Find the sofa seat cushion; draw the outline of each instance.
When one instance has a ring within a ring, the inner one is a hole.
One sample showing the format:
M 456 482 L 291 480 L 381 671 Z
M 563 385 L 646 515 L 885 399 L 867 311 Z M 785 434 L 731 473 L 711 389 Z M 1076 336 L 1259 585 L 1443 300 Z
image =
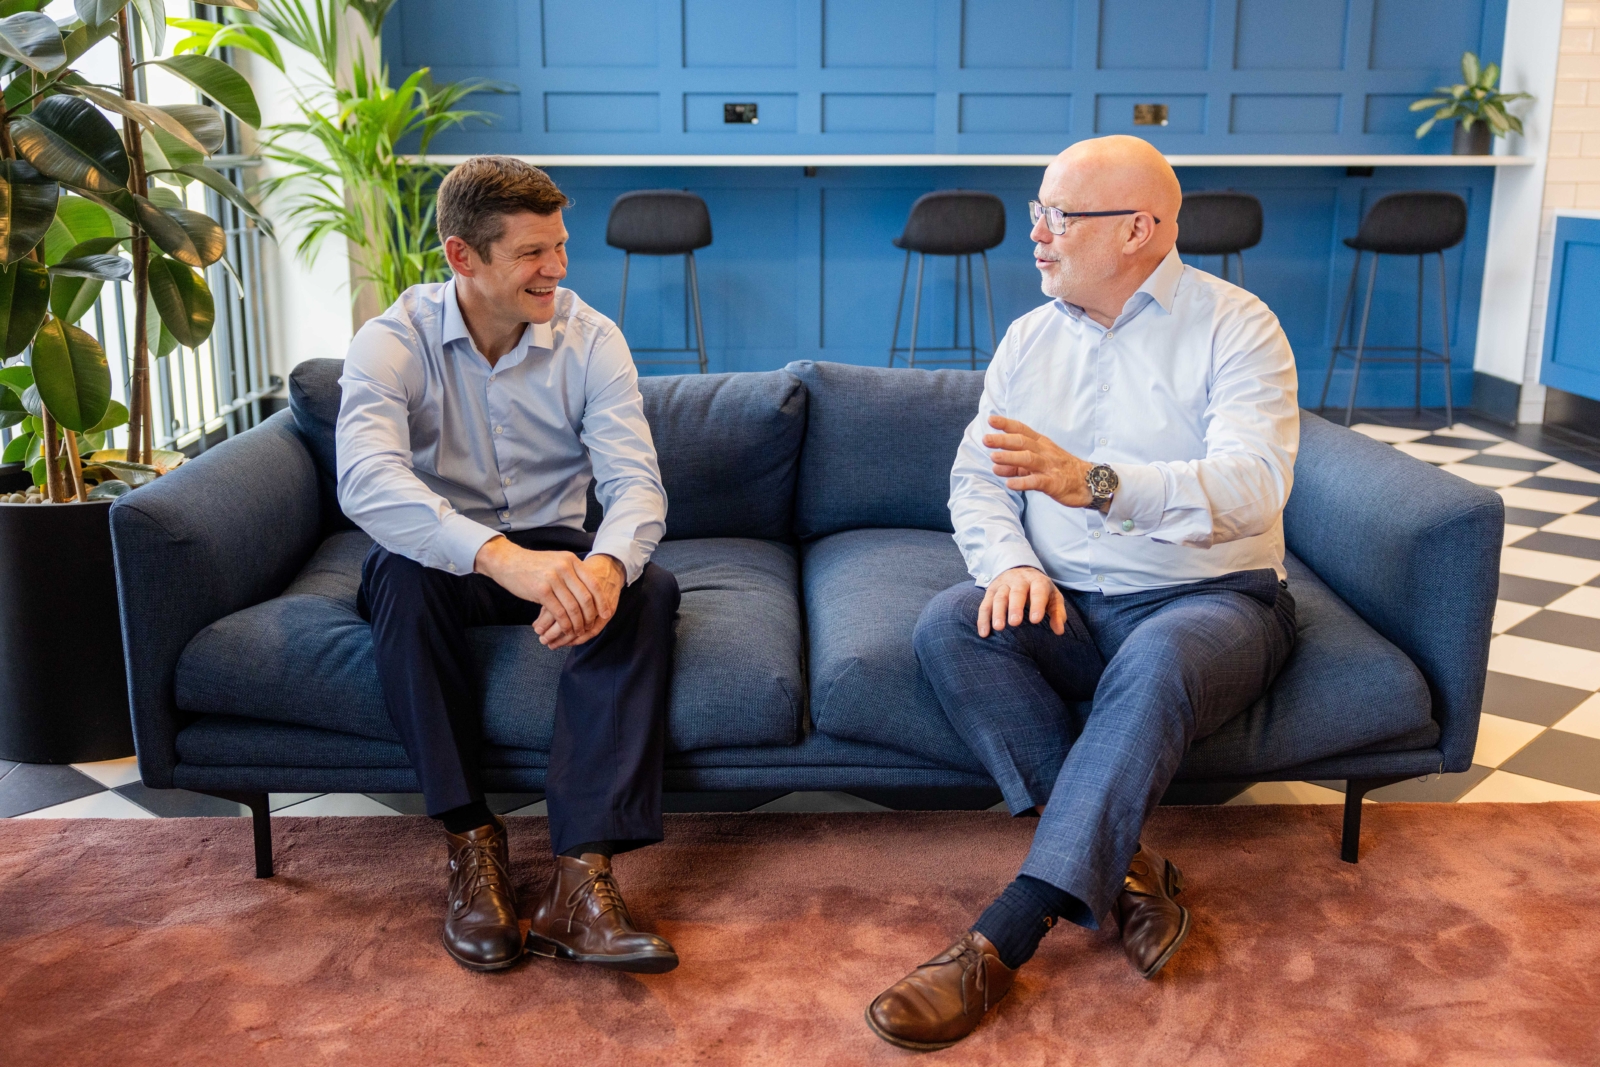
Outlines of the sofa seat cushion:
M 178 707 L 189 713 L 225 715 L 309 727 L 381 741 L 399 741 L 385 710 L 373 656 L 370 626 L 355 611 L 361 566 L 371 543 L 364 533 L 350 530 L 326 539 L 284 594 L 219 620 L 194 637 L 180 659 L 175 680 Z M 677 576 L 681 592 L 668 737 L 672 749 L 794 744 L 801 736 L 804 684 L 795 554 L 791 546 L 756 540 L 710 539 L 672 542 L 660 546 L 654 560 Z M 567 652 L 544 649 L 528 626 L 494 626 L 469 630 L 480 685 L 485 739 L 492 745 L 548 752 L 553 731 L 557 680 Z
M 969 577 L 951 536 L 925 530 L 855 530 L 823 538 L 805 547 L 803 571 L 811 649 L 812 715 L 817 729 L 838 738 L 884 746 L 956 767 L 969 767 L 974 759 L 949 723 L 919 668 L 910 640 L 917 619 L 932 595 Z M 1429 690 L 1416 666 L 1350 609 L 1297 558 L 1286 560 L 1298 614 L 1298 644 L 1270 691 L 1252 707 L 1194 746 L 1179 771 L 1179 778 L 1240 778 L 1292 767 L 1404 737 L 1431 745 L 1437 738 Z

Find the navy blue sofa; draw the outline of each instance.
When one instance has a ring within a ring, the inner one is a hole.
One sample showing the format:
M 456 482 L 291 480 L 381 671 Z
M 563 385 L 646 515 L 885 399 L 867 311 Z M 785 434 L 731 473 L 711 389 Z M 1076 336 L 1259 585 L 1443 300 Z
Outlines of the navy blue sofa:
M 654 559 L 675 574 L 682 590 L 669 730 L 668 790 L 993 789 L 993 783 L 949 725 L 914 659 L 910 636 L 921 609 L 935 593 L 968 577 L 948 523 L 948 474 L 961 431 L 977 409 L 982 374 L 962 371 L 885 370 L 800 361 L 779 372 L 645 378 L 641 385 L 670 503 L 666 536 Z M 418 785 L 383 707 L 369 630 L 354 608 L 360 568 L 371 541 L 339 512 L 332 489 L 340 361 L 309 360 L 291 375 L 291 407 L 114 504 L 111 520 L 139 768 L 147 786 L 184 788 L 239 800 L 254 811 L 258 874 L 271 874 L 268 791 L 416 792 Z M 1504 517 L 1499 496 L 1305 412 L 1295 483 L 1285 516 L 1290 584 L 1299 608 L 1299 644 L 1269 694 L 1191 749 L 1178 781 L 1212 784 L 1310 779 L 1347 779 L 1345 858 L 1355 861 L 1362 794 L 1380 784 L 1470 766 L 1480 714 Z M 485 785 L 498 793 L 542 790 L 562 653 L 543 649 L 527 627 L 484 627 L 471 634 L 482 680 Z

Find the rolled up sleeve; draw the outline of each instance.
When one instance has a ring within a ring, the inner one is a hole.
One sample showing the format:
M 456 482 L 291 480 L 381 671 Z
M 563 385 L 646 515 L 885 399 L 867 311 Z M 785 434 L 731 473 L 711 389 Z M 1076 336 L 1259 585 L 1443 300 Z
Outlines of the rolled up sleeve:
M 638 578 L 664 535 L 667 503 L 649 425 L 644 416 L 637 374 L 626 342 L 616 326 L 609 326 L 596 340 L 588 371 L 581 437 L 590 457 L 596 483 L 596 495 L 604 509 L 604 518 L 595 536 L 592 551 L 613 556 L 623 564 L 629 584 Z

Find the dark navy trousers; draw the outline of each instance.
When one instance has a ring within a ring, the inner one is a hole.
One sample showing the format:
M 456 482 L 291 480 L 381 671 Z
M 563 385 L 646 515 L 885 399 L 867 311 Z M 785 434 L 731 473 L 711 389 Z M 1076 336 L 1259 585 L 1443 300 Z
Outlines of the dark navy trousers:
M 1162 798 L 1189 746 L 1244 710 L 1264 693 L 1292 650 L 1296 629 L 1294 600 L 1272 570 L 1255 570 L 1174 587 L 1115 596 L 1067 591 L 1067 632 L 1057 637 L 1046 624 L 1023 623 L 980 639 L 975 625 L 984 590 L 968 582 L 937 595 L 922 612 L 914 636 L 916 654 L 948 718 L 998 783 L 1013 815 L 1045 806 L 1022 872 L 1071 894 L 1082 907 L 1064 918 L 1094 929 L 1116 899 L 1146 818 Z
M 662 839 L 662 784 L 666 721 L 679 590 L 673 574 L 649 563 L 638 579 L 622 590 L 616 612 L 599 635 L 569 650 L 559 681 L 546 790 L 553 850 L 557 853 L 591 841 L 611 841 L 619 852 Z M 375 656 L 386 707 L 410 758 L 431 816 L 483 798 L 479 767 L 482 740 L 481 714 L 467 627 L 533 624 L 541 606 L 521 599 L 482 574 L 457 575 L 423 565 L 374 544 L 364 564 L 358 607 L 372 625 Z M 588 554 L 593 538 L 582 531 L 553 527 L 508 534 L 522 548 Z

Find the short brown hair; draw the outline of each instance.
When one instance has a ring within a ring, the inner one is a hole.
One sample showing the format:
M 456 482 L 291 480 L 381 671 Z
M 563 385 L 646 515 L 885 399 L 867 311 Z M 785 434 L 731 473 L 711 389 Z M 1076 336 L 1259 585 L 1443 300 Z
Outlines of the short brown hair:
M 511 157 L 496 155 L 472 156 L 449 172 L 440 185 L 437 196 L 436 226 L 441 244 L 450 236 L 459 236 L 481 256 L 487 257 L 490 246 L 504 234 L 504 216 L 523 211 L 547 217 L 572 203 L 543 170 Z

